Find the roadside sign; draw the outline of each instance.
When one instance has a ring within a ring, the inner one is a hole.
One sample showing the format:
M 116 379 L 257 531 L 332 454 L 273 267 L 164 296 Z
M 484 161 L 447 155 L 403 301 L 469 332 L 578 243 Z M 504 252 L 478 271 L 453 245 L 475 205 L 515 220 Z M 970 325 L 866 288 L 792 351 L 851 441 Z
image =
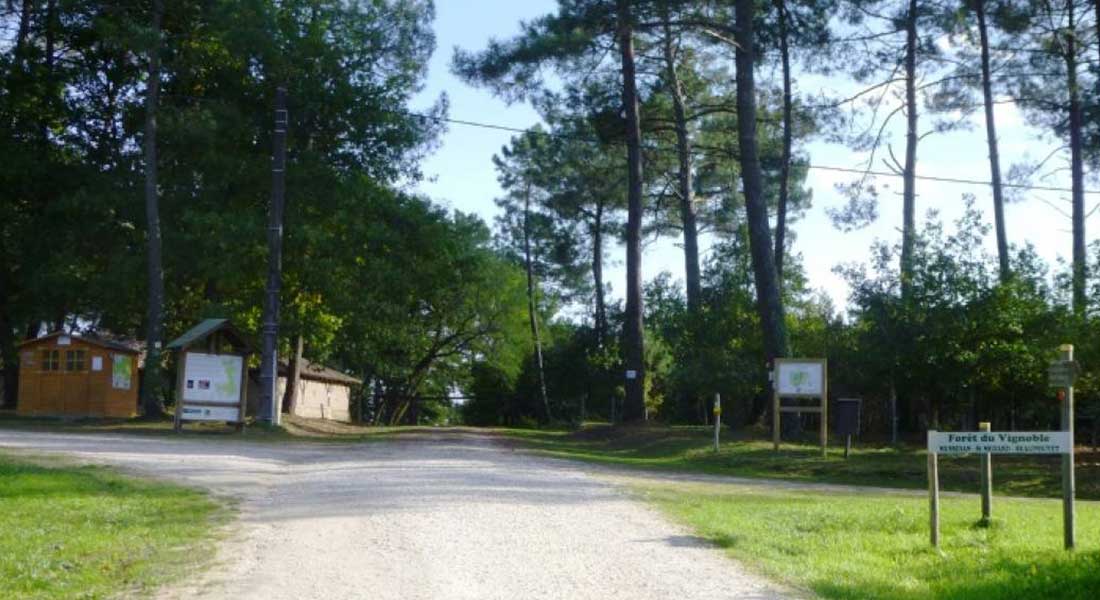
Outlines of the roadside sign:
M 928 452 L 938 454 L 1068 454 L 1072 447 L 1070 433 L 1065 431 L 1020 432 L 946 432 L 928 431 Z
M 1048 371 L 1051 387 L 1058 387 L 1057 393 L 1061 406 L 1061 429 L 1057 431 L 1003 432 L 990 431 L 991 423 L 985 422 L 979 423 L 979 431 L 963 432 L 940 432 L 929 430 L 927 436 L 927 449 L 930 528 L 930 542 L 933 547 L 938 547 L 940 542 L 940 496 L 938 458 L 939 454 L 980 454 L 982 458 L 982 521 L 989 522 L 992 517 L 992 454 L 1055 454 L 1061 456 L 1061 465 L 1064 549 L 1069 550 L 1076 548 L 1075 521 L 1074 416 L 1074 395 L 1073 382 L 1080 370 L 1079 364 L 1074 361 L 1074 348 L 1072 344 L 1064 344 L 1059 347 L 1060 359 L 1051 363 Z
M 1067 388 L 1073 386 L 1079 370 L 1078 364 L 1074 361 L 1052 361 L 1048 368 L 1048 382 L 1049 387 Z

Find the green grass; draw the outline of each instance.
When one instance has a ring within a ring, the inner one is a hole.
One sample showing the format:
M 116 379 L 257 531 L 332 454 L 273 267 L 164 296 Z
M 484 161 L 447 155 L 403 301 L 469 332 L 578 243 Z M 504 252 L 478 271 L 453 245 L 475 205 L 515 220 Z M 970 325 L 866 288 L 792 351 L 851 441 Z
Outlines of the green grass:
M 1078 503 L 1077 552 L 1062 550 L 1061 502 L 1032 499 L 995 499 L 993 524 L 989 527 L 977 526 L 980 509 L 977 498 L 955 496 L 942 498 L 941 552 L 929 546 L 929 511 L 926 498 L 884 493 L 841 494 L 813 492 L 769 491 L 753 487 L 679 483 L 647 486 L 638 490 L 649 500 L 752 569 L 781 582 L 832 599 L 913 600 L 935 598 L 995 600 L 1048 598 L 1092 600 L 1100 596 L 1100 503 Z
M 642 469 L 869 486 L 905 488 L 923 488 L 927 486 L 926 457 L 923 447 L 910 446 L 857 445 L 848 460 L 843 459 L 843 448 L 830 447 L 828 457 L 822 457 L 818 446 L 810 444 L 783 444 L 779 453 L 774 453 L 771 442 L 747 439 L 724 442 L 717 454 L 712 450 L 712 430 L 700 427 L 660 427 L 620 428 L 597 427 L 573 431 L 507 430 L 505 434 L 543 455 Z M 1060 456 L 996 456 L 993 461 L 995 494 L 1032 497 L 1060 497 Z M 976 492 L 979 484 L 979 458 L 975 456 L 956 457 L 940 456 L 941 487 L 946 490 Z M 1082 499 L 1100 500 L 1100 454 L 1079 452 L 1077 459 L 1077 496 Z M 730 438 L 728 430 L 723 432 L 724 438 Z
M 145 595 L 156 586 L 179 577 L 205 556 L 211 556 L 216 527 L 226 520 L 230 511 L 197 490 L 125 476 L 103 467 L 63 465 L 43 459 L 32 462 L 0 453 L 0 598 L 100 598 L 119 595 Z

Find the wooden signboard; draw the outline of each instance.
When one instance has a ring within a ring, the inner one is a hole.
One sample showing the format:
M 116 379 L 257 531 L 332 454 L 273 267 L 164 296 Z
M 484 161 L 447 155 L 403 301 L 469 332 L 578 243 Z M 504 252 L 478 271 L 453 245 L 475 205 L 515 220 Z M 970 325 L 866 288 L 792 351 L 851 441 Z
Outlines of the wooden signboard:
M 773 440 L 774 450 L 779 451 L 781 417 L 782 413 L 820 413 L 820 440 L 822 453 L 825 454 L 827 447 L 827 424 L 828 420 L 827 391 L 827 360 L 823 359 L 781 358 L 774 360 L 773 383 Z M 783 406 L 780 402 L 782 398 L 818 400 L 816 404 L 811 405 L 799 404 Z
M 200 323 L 168 345 L 168 349 L 178 350 L 177 369 L 175 427 L 178 432 L 185 421 L 217 421 L 237 424 L 239 429 L 245 421 L 247 390 L 247 361 L 251 348 L 240 333 L 225 319 L 209 319 Z
M 990 431 L 989 423 L 980 423 L 980 431 L 960 432 L 948 432 L 928 431 L 928 476 L 930 511 L 930 540 L 932 546 L 938 547 L 940 540 L 938 456 L 942 454 L 982 454 L 982 518 L 987 521 L 991 518 L 992 490 L 991 456 L 995 454 L 1056 454 L 1062 457 L 1063 518 L 1064 548 L 1070 550 L 1075 549 L 1075 494 L 1073 408 L 1073 382 L 1078 368 L 1073 359 L 1073 345 L 1060 346 L 1061 360 L 1053 364 L 1049 373 L 1052 387 L 1060 387 L 1058 396 L 1062 404 L 1062 429 L 1058 431 L 1002 432 Z

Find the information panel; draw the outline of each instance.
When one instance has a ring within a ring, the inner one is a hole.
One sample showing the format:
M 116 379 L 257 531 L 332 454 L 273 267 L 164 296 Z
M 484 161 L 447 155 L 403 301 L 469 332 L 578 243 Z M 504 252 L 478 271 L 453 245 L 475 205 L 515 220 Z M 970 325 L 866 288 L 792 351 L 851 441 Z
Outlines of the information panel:
M 946 432 L 928 431 L 928 452 L 938 454 L 1067 454 L 1071 452 L 1072 444 L 1070 432 L 1060 431 L 1026 432 Z
M 824 376 L 824 365 L 820 362 L 777 362 L 776 388 L 780 396 L 819 396 L 823 394 Z
M 186 357 L 183 382 L 183 401 L 220 404 L 237 407 L 241 401 L 241 379 L 243 364 L 243 357 L 234 355 L 218 355 L 187 352 Z

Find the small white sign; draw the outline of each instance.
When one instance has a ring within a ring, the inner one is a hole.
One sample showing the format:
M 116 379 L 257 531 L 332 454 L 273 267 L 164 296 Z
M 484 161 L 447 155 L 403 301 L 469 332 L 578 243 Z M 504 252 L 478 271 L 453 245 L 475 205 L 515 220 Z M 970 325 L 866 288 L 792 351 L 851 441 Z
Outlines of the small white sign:
M 626 379 L 631 380 L 636 379 L 637 377 L 637 371 L 635 370 L 627 370 L 625 373 Z
M 181 408 L 181 417 L 183 420 L 196 421 L 221 421 L 236 422 L 240 421 L 239 407 L 221 407 L 199 406 L 185 406 Z
M 66 346 L 71 345 L 71 337 L 67 335 L 63 335 L 58 337 L 57 345 L 62 346 Z
M 103 371 L 103 356 L 93 356 L 91 360 L 91 371 Z
M 937 454 L 1067 454 L 1071 452 L 1072 444 L 1070 433 L 1061 431 L 1023 432 L 946 432 L 928 431 L 928 451 Z
M 778 362 L 776 369 L 776 387 L 779 395 L 806 396 L 821 395 L 824 388 L 824 365 L 819 362 Z

